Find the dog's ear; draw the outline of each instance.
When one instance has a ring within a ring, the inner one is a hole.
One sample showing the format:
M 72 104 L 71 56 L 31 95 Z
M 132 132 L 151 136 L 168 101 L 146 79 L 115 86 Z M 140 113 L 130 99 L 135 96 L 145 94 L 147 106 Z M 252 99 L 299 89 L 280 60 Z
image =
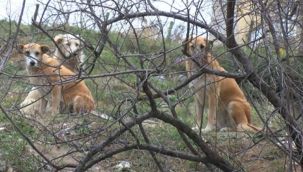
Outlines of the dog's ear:
M 61 34 L 57 35 L 56 35 L 54 39 L 54 40 L 57 44 L 61 44 L 61 43 L 63 40 L 63 35 Z
M 49 52 L 49 47 L 45 45 L 41 45 L 41 50 L 43 54 L 44 54 L 48 52 Z
M 24 45 L 18 45 L 17 48 L 18 52 L 22 53 L 24 49 Z

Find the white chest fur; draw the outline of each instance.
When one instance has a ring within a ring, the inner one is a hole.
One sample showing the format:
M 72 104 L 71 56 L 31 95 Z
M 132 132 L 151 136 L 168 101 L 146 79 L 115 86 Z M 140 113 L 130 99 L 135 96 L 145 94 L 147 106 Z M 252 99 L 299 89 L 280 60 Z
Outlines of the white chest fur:
M 31 84 L 39 90 L 42 95 L 45 95 L 49 93 L 51 89 L 51 83 L 48 76 L 41 71 L 39 70 L 35 70 L 30 67 L 27 67 L 27 71 L 30 76 L 30 84 Z

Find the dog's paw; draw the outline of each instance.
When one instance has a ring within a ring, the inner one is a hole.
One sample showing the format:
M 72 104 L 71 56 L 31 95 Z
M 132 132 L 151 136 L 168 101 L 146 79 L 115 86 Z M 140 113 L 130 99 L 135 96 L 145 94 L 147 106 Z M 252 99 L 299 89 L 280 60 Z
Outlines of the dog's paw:
M 222 128 L 221 127 L 220 132 L 228 132 L 232 131 L 232 128 L 226 127 Z
M 55 115 L 59 114 L 59 109 L 55 110 L 51 110 L 51 115 Z
M 199 131 L 200 129 L 201 128 L 197 125 L 195 125 L 195 126 L 191 128 L 191 129 L 195 131 Z
M 202 132 L 205 133 L 210 132 L 215 130 L 215 126 L 211 125 L 207 125 L 203 130 L 202 128 Z

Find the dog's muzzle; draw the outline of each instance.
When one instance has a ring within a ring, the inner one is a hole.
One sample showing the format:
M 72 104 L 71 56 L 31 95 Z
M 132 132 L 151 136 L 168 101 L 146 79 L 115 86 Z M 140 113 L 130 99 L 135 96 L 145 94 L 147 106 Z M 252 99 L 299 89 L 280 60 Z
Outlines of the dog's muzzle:
M 31 62 L 30 60 L 30 66 L 35 66 L 36 62 L 32 60 Z

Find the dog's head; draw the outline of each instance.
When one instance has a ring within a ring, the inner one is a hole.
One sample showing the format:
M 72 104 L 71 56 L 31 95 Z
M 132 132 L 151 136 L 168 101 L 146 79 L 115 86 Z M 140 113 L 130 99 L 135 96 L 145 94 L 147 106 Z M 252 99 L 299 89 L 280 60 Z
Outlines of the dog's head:
M 39 67 L 41 64 L 43 54 L 47 53 L 49 50 L 48 46 L 44 45 L 40 45 L 36 43 L 28 43 L 30 44 L 20 45 L 18 46 L 19 52 L 23 54 L 25 58 L 26 62 L 26 66 L 31 67 Z
M 69 58 L 73 56 L 78 56 L 82 48 L 80 38 L 79 40 L 76 36 L 69 34 L 60 34 L 55 36 L 54 40 L 60 49 L 62 51 L 59 53 L 63 53 L 63 54 L 65 58 Z
M 209 58 L 212 56 L 209 56 L 210 49 L 212 48 L 213 41 L 210 41 L 205 38 L 201 36 L 199 36 L 195 38 L 191 38 L 187 40 L 183 41 L 183 47 L 182 51 L 184 55 L 188 56 L 187 60 L 185 60 L 185 64 L 186 68 L 187 71 L 191 71 L 195 68 L 200 67 L 198 66 L 205 65 L 211 63 L 212 60 Z
M 183 41 L 183 48 L 182 50 L 183 54 L 189 57 L 190 57 L 195 53 L 199 52 L 201 53 L 205 53 L 209 52 L 210 48 L 212 47 L 213 41 L 210 41 L 205 38 L 201 36 L 199 36 L 195 38 L 191 38 L 187 40 Z

